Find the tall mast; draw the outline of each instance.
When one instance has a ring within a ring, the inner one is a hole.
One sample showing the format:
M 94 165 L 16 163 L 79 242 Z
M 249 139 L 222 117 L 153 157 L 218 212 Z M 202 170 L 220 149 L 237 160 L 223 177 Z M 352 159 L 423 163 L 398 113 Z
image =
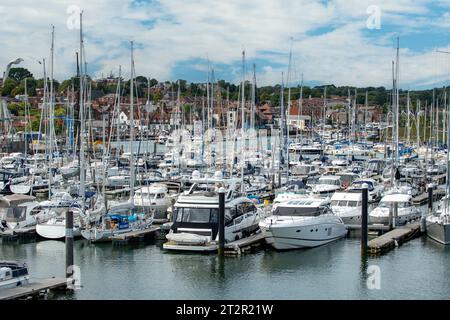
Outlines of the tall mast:
M 131 126 L 130 131 L 130 197 L 131 201 L 134 197 L 135 177 L 135 172 L 134 149 L 134 66 L 133 47 L 134 43 L 131 40 L 131 63 L 130 96 L 130 122 Z
M 27 88 L 27 78 L 25 78 L 24 90 L 25 98 L 26 98 L 25 103 L 25 141 L 24 152 L 26 158 L 27 156 L 27 146 L 28 142 L 27 131 L 29 123 L 28 107 L 29 103 Z
M 300 117 L 302 116 L 303 108 L 303 72 L 301 75 L 301 85 L 300 89 L 299 106 L 299 115 L 297 124 L 299 127 L 300 121 Z M 302 141 L 302 128 L 300 128 L 300 141 Z
M 327 93 L 327 88 L 328 87 L 324 86 L 323 107 L 322 110 L 322 135 L 321 139 L 322 149 L 323 149 L 324 136 L 325 132 L 325 122 L 326 106 L 327 102 L 326 101 Z
M 293 39 L 291 37 L 291 43 L 289 57 L 288 71 L 286 84 L 288 87 L 288 100 L 286 122 L 286 145 L 284 146 L 286 149 L 285 155 L 286 155 L 287 176 L 288 178 L 289 168 L 289 148 L 288 146 L 290 142 L 289 127 L 290 120 L 291 98 L 291 88 L 292 56 L 292 45 L 293 45 L 292 41 Z
M 281 99 L 280 104 L 281 119 L 280 126 L 280 135 L 281 133 L 279 149 L 280 147 L 279 174 L 279 185 L 281 188 L 281 179 L 282 165 L 285 165 L 286 157 L 285 158 L 286 139 L 286 135 L 285 131 L 286 125 L 286 112 L 284 106 L 284 74 L 282 71 L 282 79 L 281 86 L 280 91 L 281 89 L 280 95 Z
M 49 152 L 50 150 L 49 157 L 49 171 L 48 196 L 50 199 L 52 192 L 51 194 L 52 184 L 52 175 L 53 153 L 53 134 L 54 112 L 54 80 L 53 82 L 54 74 L 54 32 L 55 28 L 52 24 L 52 34 L 51 53 L 50 76 L 50 88 L 49 121 L 50 119 L 49 128 L 50 135 Z
M 420 101 L 421 100 L 417 99 L 416 106 L 416 134 L 417 144 L 417 148 L 419 148 L 420 144 Z
M 251 109 L 250 116 L 251 114 L 250 128 L 254 129 L 255 127 L 255 122 L 256 104 L 256 73 L 255 68 L 256 70 L 255 64 L 253 64 L 253 75 L 252 92 Z
M 407 133 L 407 138 L 406 145 L 409 146 L 410 144 L 410 110 L 410 93 L 408 89 L 407 98 L 407 127 L 406 125 Z
M 121 66 L 119 66 L 119 74 L 117 88 L 117 117 L 116 121 L 117 125 L 117 142 L 119 142 L 120 142 L 120 121 L 119 121 L 121 109 L 121 76 L 122 78 Z M 120 144 L 118 143 L 118 147 Z
M 447 196 L 450 192 L 450 152 L 448 152 L 448 151 L 450 147 L 450 134 L 447 133 L 447 177 L 446 182 L 447 186 L 446 190 Z M 450 104 L 449 106 L 445 106 L 448 108 L 447 113 L 447 127 L 450 127 Z M 447 201 L 446 208 L 447 211 L 448 209 L 448 197 L 446 197 Z M 444 88 L 445 92 L 447 91 Z
M 365 109 L 363 114 L 364 122 L 364 137 L 365 145 L 367 142 L 367 129 L 366 120 L 366 116 L 368 109 L 368 92 L 366 89 L 365 100 Z
M 210 110 L 210 88 L 209 90 L 210 82 L 210 68 L 209 59 L 208 59 L 207 78 L 206 91 L 206 96 L 207 102 L 206 106 L 207 110 L 207 115 L 206 128 L 209 128 Z M 205 121 L 203 124 L 203 128 L 205 125 Z
M 242 129 L 241 136 L 241 146 L 242 152 L 241 173 L 241 192 L 243 193 L 245 189 L 244 186 L 244 177 L 245 155 L 245 136 L 244 132 L 245 128 L 245 109 L 244 111 L 245 105 L 245 49 L 242 53 L 242 79 L 241 100 L 241 131 Z
M 446 143 L 445 136 L 447 124 L 446 120 L 447 104 L 447 92 L 445 86 L 444 89 L 444 99 L 443 116 L 443 122 L 442 139 L 442 143 Z
M 397 171 L 398 169 L 399 151 L 399 132 L 398 128 L 399 124 L 399 38 L 397 38 L 397 46 L 396 65 L 395 90 L 395 122 L 394 126 L 395 130 L 395 167 Z
M 84 93 L 83 68 L 83 45 L 84 47 L 83 40 L 82 21 L 83 11 L 80 14 L 80 74 L 80 84 L 79 88 L 80 96 L 79 100 L 80 100 L 79 106 L 80 110 L 80 171 L 80 191 L 82 200 L 82 204 L 81 209 L 84 215 L 85 205 L 85 160 L 84 151 L 85 137 L 84 132 L 85 132 L 84 109 L 84 98 L 83 91 Z

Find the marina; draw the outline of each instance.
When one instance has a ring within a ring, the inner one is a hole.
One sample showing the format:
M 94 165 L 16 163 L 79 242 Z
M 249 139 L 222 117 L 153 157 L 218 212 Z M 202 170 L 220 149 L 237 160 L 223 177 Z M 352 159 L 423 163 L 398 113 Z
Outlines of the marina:
M 435 82 L 422 77 L 412 86 L 408 79 L 416 77 L 411 58 L 410 38 L 393 37 L 369 80 L 361 78 L 370 72 L 354 66 L 355 78 L 347 70 L 338 77 L 332 76 L 332 66 L 348 68 L 347 63 L 332 63 L 318 75 L 304 62 L 315 56 L 300 54 L 299 37 L 320 38 L 335 31 L 305 32 L 289 38 L 290 50 L 264 51 L 265 55 L 287 60 L 274 69 L 262 61 L 261 50 L 243 49 L 232 57 L 223 49 L 220 63 L 207 53 L 206 59 L 179 61 L 171 71 L 167 52 L 157 60 L 146 52 L 142 38 L 167 21 L 144 24 L 148 29 L 120 42 L 120 50 L 109 40 L 108 56 L 97 58 L 100 43 L 92 16 L 79 9 L 74 16 L 70 37 L 61 38 L 61 26 L 52 25 L 39 35 L 49 58 L 38 60 L 28 55 L 8 61 L 0 85 L 0 300 L 154 300 L 359 299 L 448 299 L 450 283 L 450 140 L 450 73 L 435 75 Z M 176 68 L 184 69 L 190 64 L 201 81 L 151 79 L 153 72 L 174 78 Z M 153 5 L 141 0 L 123 6 L 138 20 L 137 9 Z M 450 59 L 450 51 L 437 50 L 432 54 Z M 435 68 L 441 73 L 450 61 L 436 62 Z M 59 62 L 69 54 L 74 54 L 67 66 Z M 321 45 L 304 42 L 305 50 Z M 69 73 L 70 77 L 61 81 L 56 78 Z M 192 36 L 193 47 L 198 47 L 196 36 Z M 233 60 L 233 67 L 221 62 Z M 105 67 L 114 69 L 104 76 Z M 39 66 L 29 67 L 28 59 Z

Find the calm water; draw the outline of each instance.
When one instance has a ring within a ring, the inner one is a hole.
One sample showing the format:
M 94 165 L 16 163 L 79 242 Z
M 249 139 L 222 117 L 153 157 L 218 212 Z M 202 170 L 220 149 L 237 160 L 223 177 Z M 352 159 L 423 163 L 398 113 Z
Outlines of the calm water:
M 361 259 L 359 240 L 347 238 L 329 245 L 313 249 L 284 252 L 276 252 L 269 249 L 238 257 L 227 257 L 221 260 L 215 255 L 190 254 L 166 252 L 161 249 L 161 243 L 145 244 L 133 247 L 114 247 L 110 244 L 94 245 L 81 240 L 75 242 L 75 263 L 80 266 L 82 289 L 69 296 L 52 296 L 48 298 L 68 299 L 340 299 L 450 299 L 450 248 L 439 245 L 422 236 L 378 258 Z M 40 241 L 32 243 L 0 245 L 0 259 L 11 259 L 28 262 L 32 278 L 42 278 L 52 276 L 64 277 L 65 243 L 58 241 Z M 381 290 L 368 290 L 366 284 L 367 266 L 378 265 L 381 271 Z

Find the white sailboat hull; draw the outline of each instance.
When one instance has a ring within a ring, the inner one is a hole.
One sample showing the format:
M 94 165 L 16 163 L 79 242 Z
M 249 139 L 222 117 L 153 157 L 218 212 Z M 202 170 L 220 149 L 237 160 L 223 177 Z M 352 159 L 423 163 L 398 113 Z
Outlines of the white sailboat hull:
M 42 237 L 46 239 L 64 239 L 66 235 L 66 231 L 65 224 L 58 224 L 44 223 L 42 224 L 37 224 L 36 229 L 37 234 Z M 81 236 L 81 232 L 79 227 L 74 226 L 73 231 L 73 237 L 79 237 Z

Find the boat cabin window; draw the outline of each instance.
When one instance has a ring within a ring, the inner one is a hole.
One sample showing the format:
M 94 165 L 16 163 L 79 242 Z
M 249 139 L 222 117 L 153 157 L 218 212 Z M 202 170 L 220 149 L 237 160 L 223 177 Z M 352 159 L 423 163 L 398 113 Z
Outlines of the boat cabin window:
M 156 199 L 161 199 L 165 197 L 165 194 L 163 193 L 158 194 L 156 195 Z
M 356 201 L 348 201 L 347 203 L 347 207 L 356 207 L 360 204 Z
M 339 200 L 333 200 L 332 202 L 331 200 L 331 205 L 334 206 L 339 206 L 340 202 Z

